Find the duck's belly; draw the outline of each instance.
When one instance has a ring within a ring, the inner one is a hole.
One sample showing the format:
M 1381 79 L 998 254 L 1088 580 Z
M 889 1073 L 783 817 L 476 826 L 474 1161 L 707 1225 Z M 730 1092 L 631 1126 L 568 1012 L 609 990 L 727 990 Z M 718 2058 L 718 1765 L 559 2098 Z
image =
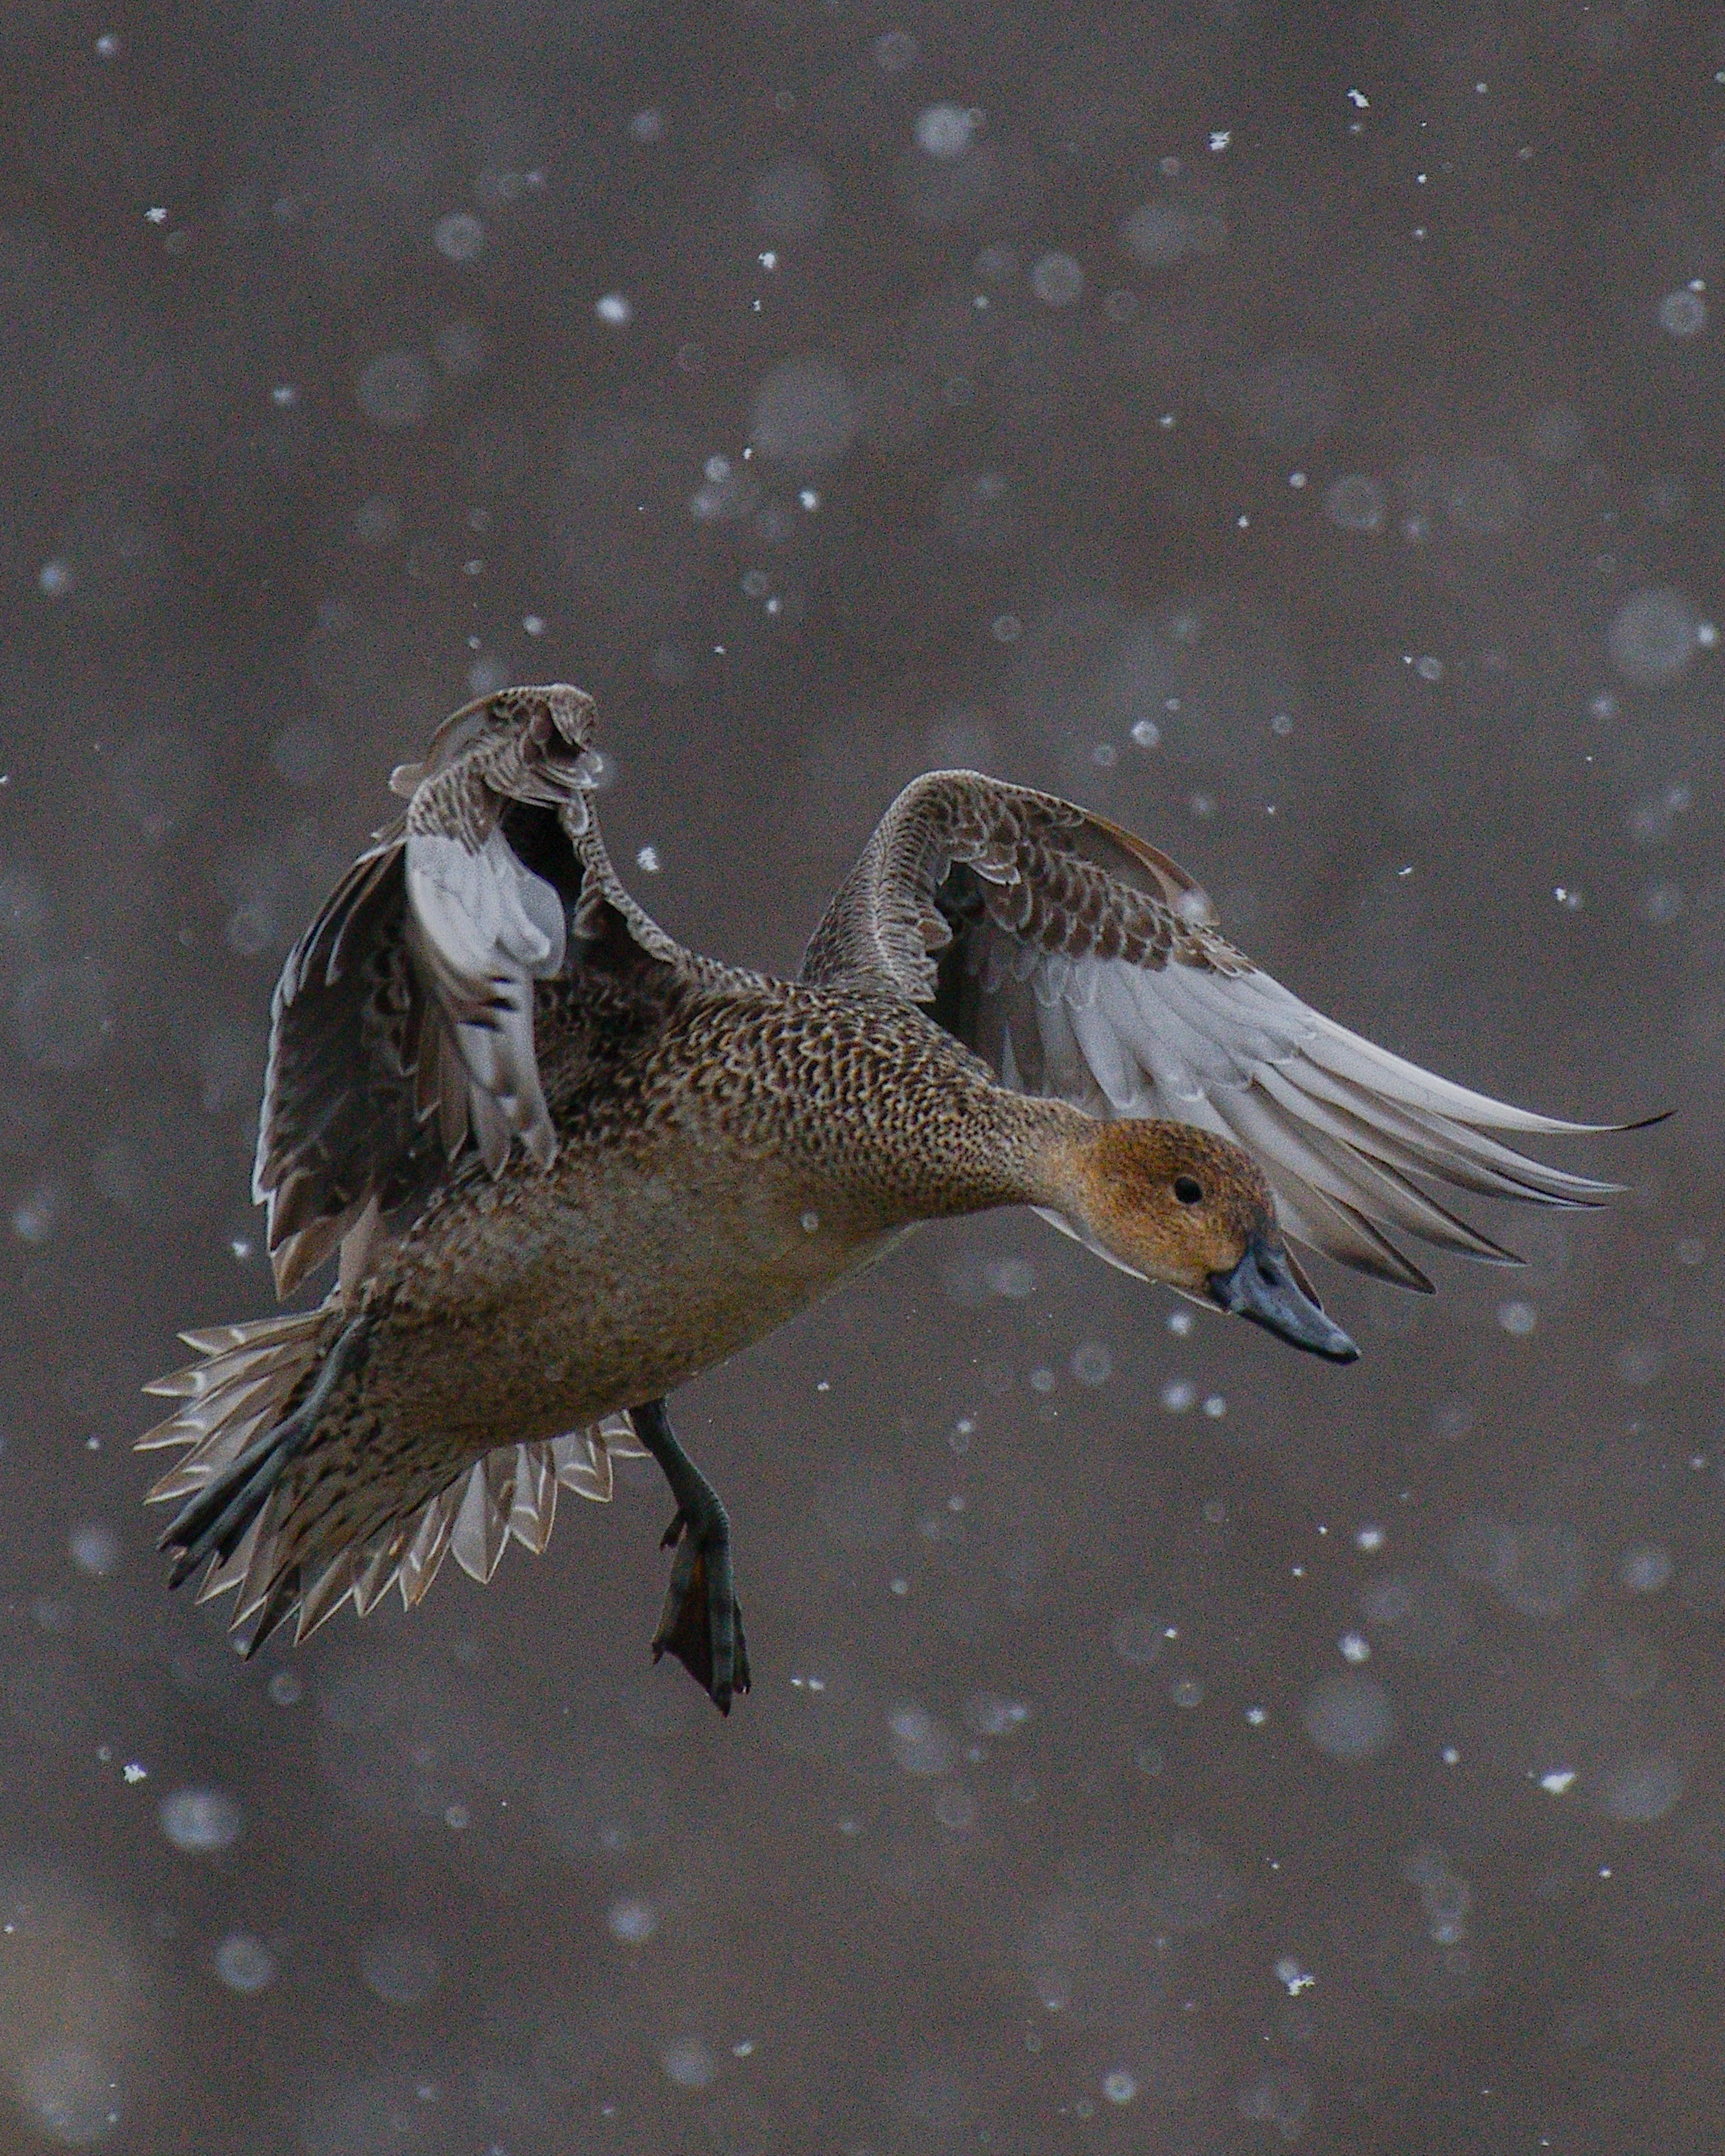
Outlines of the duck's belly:
M 739 1165 L 721 1152 L 669 1163 L 567 1147 L 548 1175 L 523 1166 L 495 1184 L 477 1184 L 424 1235 L 408 1239 L 378 1279 L 380 1320 L 367 1359 L 365 1390 L 410 1450 L 415 1440 L 463 1460 L 497 1445 L 548 1438 L 663 1394 L 785 1322 L 884 1248 L 893 1235 L 840 1195 L 769 1158 Z

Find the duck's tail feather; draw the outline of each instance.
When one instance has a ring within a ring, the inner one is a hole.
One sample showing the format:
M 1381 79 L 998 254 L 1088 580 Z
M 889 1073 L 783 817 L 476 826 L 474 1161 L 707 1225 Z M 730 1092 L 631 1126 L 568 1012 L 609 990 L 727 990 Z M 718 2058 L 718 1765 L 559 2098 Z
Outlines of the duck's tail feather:
M 147 1502 L 182 1501 L 161 1543 L 176 1553 L 170 1583 L 177 1586 L 208 1558 L 213 1560 L 198 1593 L 199 1602 L 237 1589 L 230 1629 L 244 1633 L 248 1657 L 291 1617 L 296 1640 L 306 1638 L 351 1599 L 358 1615 L 368 1614 L 393 1584 L 409 1609 L 423 1599 L 447 1555 L 481 1583 L 491 1578 L 511 1538 L 537 1555 L 550 1541 L 560 1488 L 601 1503 L 613 1496 L 613 1460 L 643 1453 L 626 1414 L 552 1440 L 495 1449 L 433 1496 L 355 1539 L 342 1539 L 343 1522 L 291 1495 L 282 1481 L 363 1339 L 364 1320 L 343 1324 L 338 1301 L 310 1312 L 182 1335 L 204 1359 L 145 1389 L 181 1402 L 175 1414 L 137 1440 L 138 1450 L 181 1445 L 186 1453 L 150 1491 Z
M 308 1638 L 350 1600 L 359 1617 L 367 1616 L 394 1585 L 406 1609 L 422 1601 L 447 1556 L 480 1584 L 490 1582 L 511 1538 L 536 1556 L 551 1539 L 560 1488 L 598 1503 L 610 1501 L 614 1491 L 613 1459 L 643 1455 L 624 1414 L 552 1440 L 513 1445 L 495 1449 L 410 1512 L 334 1554 L 318 1547 L 316 1522 L 294 1522 L 292 1540 L 303 1554 L 292 1563 L 281 1562 L 287 1520 L 270 1520 L 242 1571 L 238 1552 L 227 1577 L 213 1571 L 203 1592 L 216 1593 L 237 1582 L 241 1587 L 231 1625 L 237 1630 L 256 1620 L 244 1650 L 248 1658 L 289 1616 L 296 1616 L 295 1643 Z
M 158 1547 L 175 1553 L 168 1584 L 177 1588 L 211 1555 L 223 1564 L 232 1559 L 253 1528 L 285 1472 L 311 1438 L 337 1383 L 354 1363 L 372 1327 L 369 1318 L 354 1318 L 326 1348 L 327 1312 L 310 1312 L 305 1330 L 281 1332 L 261 1351 L 265 1373 L 257 1373 L 244 1348 L 223 1352 L 205 1371 L 239 1363 L 227 1384 L 211 1384 L 193 1399 L 220 1420 L 200 1442 L 193 1457 L 151 1491 L 157 1500 L 185 1489 L 186 1501 L 160 1538 Z M 150 1433 L 150 1442 L 167 1441 L 160 1430 Z M 286 1414 L 275 1412 L 292 1400 Z

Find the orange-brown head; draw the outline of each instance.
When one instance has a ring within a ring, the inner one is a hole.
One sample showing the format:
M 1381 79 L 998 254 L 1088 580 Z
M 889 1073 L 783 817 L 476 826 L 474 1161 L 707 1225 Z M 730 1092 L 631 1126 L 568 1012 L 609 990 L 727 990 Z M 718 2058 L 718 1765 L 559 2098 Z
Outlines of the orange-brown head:
M 1293 1271 L 1277 1226 L 1274 1197 L 1260 1168 L 1242 1147 L 1201 1130 L 1175 1122 L 1129 1119 L 1094 1124 L 1065 1148 L 1061 1210 L 1107 1255 L 1127 1269 L 1266 1327 L 1291 1344 L 1341 1363 L 1358 1358 L 1355 1345 L 1322 1312 Z

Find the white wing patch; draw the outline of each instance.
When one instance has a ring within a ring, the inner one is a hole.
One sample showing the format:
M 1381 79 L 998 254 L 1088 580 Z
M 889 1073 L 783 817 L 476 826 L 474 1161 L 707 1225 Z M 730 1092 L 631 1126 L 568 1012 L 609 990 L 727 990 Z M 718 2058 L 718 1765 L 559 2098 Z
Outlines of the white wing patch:
M 500 1167 L 513 1133 L 543 1166 L 555 1155 L 555 1141 L 538 1075 L 532 1029 L 532 983 L 555 975 L 563 964 L 567 935 L 561 901 L 552 887 L 523 865 L 495 826 L 476 850 L 458 837 L 411 831 L 406 841 L 406 874 L 414 947 L 454 1031 L 459 1059 L 470 1082 L 469 1106 L 475 1134 L 489 1166 Z

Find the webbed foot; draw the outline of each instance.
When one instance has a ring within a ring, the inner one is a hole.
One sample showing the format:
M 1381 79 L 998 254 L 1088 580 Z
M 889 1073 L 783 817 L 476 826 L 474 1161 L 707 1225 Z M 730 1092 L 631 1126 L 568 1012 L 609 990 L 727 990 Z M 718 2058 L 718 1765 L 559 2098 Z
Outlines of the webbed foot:
M 650 1645 L 655 1662 L 668 1652 L 681 1663 L 726 1717 L 734 1697 L 751 1690 L 751 1674 L 742 1615 L 735 1589 L 729 1518 L 719 1497 L 681 1449 L 671 1430 L 663 1399 L 630 1409 L 630 1419 L 644 1445 L 660 1466 L 679 1508 L 660 1544 L 676 1552 L 659 1625 Z
M 676 1556 L 652 1648 L 655 1662 L 667 1651 L 680 1662 L 726 1716 L 734 1697 L 751 1690 L 751 1675 L 741 1609 L 735 1593 L 728 1520 L 715 1500 L 715 1510 L 699 1529 L 693 1528 L 680 1509 L 662 1539 L 661 1548 L 675 1548 Z

